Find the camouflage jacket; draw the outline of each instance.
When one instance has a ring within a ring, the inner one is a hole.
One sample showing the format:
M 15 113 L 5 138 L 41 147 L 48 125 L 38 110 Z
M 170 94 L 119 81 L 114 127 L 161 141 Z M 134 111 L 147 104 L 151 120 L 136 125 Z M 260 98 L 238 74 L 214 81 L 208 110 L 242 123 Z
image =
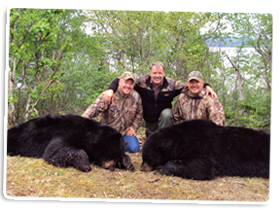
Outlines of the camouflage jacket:
M 116 129 L 116 130 L 124 135 L 125 131 L 128 127 L 132 127 L 136 132 L 140 125 L 143 117 L 143 113 L 142 102 L 139 94 L 133 89 L 129 95 L 125 95 L 118 89 L 114 95 L 111 104 L 107 105 L 103 99 L 104 93 L 101 93 L 99 97 L 92 103 L 82 115 L 82 117 L 89 118 L 94 118 L 100 115 L 99 121 L 108 125 Z
M 223 126 L 225 121 L 225 116 L 223 108 L 221 104 L 218 100 L 219 99 L 212 99 L 211 96 L 205 94 L 205 89 L 202 90 L 198 96 L 194 97 L 191 96 L 189 91 L 188 88 L 184 88 L 178 98 L 177 102 L 176 102 L 172 111 L 173 113 L 173 123 L 176 124 L 187 120 L 198 119 L 210 120 L 219 125 Z

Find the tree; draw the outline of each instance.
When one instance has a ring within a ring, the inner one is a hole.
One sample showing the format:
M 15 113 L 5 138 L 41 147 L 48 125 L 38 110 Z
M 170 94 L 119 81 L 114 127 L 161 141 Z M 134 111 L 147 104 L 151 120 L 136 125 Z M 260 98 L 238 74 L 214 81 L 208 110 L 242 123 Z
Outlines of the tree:
M 78 11 L 27 9 L 11 9 L 10 14 L 10 43 L 9 50 L 10 56 L 9 89 L 9 124 L 14 125 L 20 121 L 25 121 L 34 116 L 39 115 L 36 107 L 40 101 L 44 98 L 46 91 L 50 86 L 61 78 L 63 74 L 61 71 L 61 65 L 64 58 L 69 55 L 69 51 L 83 39 L 83 36 L 74 36 L 75 31 L 80 30 L 77 26 L 73 29 L 67 20 L 75 16 L 79 16 Z M 59 90 L 62 87 L 57 86 Z
M 229 125 L 235 124 L 236 125 L 250 127 L 260 127 L 269 130 L 270 122 L 271 87 L 272 39 L 272 16 L 269 14 L 241 14 L 225 14 L 226 19 L 231 30 L 231 33 L 225 38 L 231 38 L 231 42 L 236 48 L 234 57 L 227 54 L 223 55 L 230 61 L 231 67 L 236 73 L 236 80 L 228 81 L 227 85 L 235 85 L 234 90 L 239 89 L 239 100 L 232 101 L 228 100 L 226 104 Z
M 209 13 L 179 12 L 172 12 L 130 11 L 87 11 L 89 17 L 96 25 L 93 32 L 103 34 L 108 46 L 107 51 L 108 61 L 114 71 L 127 70 L 131 70 L 137 73 L 143 74 L 152 61 L 160 60 L 164 62 L 171 75 L 175 71 L 175 76 L 182 76 L 191 71 L 197 69 L 202 68 L 206 59 L 205 53 L 208 52 L 204 37 L 200 35 L 200 30 L 208 22 L 213 21 L 217 15 Z M 210 32 L 214 33 L 217 29 Z
M 217 93 L 226 111 L 226 123 L 230 125 L 269 128 L 270 120 L 270 109 L 272 54 L 272 17 L 268 14 L 240 14 L 214 13 L 143 11 L 102 11 L 18 9 L 11 9 L 10 15 L 9 78 L 9 90 L 8 105 L 9 125 L 14 125 L 37 116 L 48 114 L 64 114 L 69 113 L 80 114 L 105 89 L 112 80 L 126 70 L 132 71 L 139 75 L 148 74 L 150 62 L 161 60 L 166 65 L 166 76 L 179 80 L 185 81 L 189 72 L 195 70 L 201 71 L 206 82 L 210 84 Z M 236 52 L 234 56 L 222 50 L 224 46 L 233 46 Z M 213 43 L 219 44 L 218 51 L 212 48 Z

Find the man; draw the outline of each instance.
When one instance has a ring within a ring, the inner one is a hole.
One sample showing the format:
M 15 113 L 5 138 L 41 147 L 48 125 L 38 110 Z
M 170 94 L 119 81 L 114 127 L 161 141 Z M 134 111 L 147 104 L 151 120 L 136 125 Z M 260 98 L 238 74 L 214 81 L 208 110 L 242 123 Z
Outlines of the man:
M 199 71 L 192 71 L 188 76 L 187 83 L 187 87 L 183 89 L 181 94 L 179 96 L 177 102 L 176 102 L 172 111 L 173 113 L 173 123 L 176 124 L 188 120 L 197 119 L 201 119 L 213 121 L 216 125 L 224 126 L 225 118 L 223 107 L 217 98 L 212 98 L 206 94 L 204 87 L 203 89 L 204 83 L 202 75 Z
M 150 66 L 150 74 L 138 77 L 134 88 L 140 95 L 142 100 L 144 116 L 143 117 L 146 123 L 146 127 L 151 131 L 155 131 L 158 129 L 172 124 L 172 104 L 173 98 L 179 95 L 181 90 L 187 85 L 183 83 L 170 78 L 165 77 L 165 67 L 161 61 L 155 61 Z M 108 104 L 117 88 L 118 83 L 118 79 L 115 79 L 108 88 L 109 90 L 105 91 L 105 100 Z M 215 98 L 216 96 L 213 90 L 208 86 L 206 88 Z
M 142 119 L 143 115 L 143 111 L 141 98 L 139 94 L 134 90 L 135 80 L 136 82 L 136 77 L 133 73 L 129 72 L 124 72 L 121 76 L 118 83 L 118 88 L 112 99 L 111 103 L 107 104 L 104 100 L 104 92 L 100 94 L 96 100 L 87 109 L 82 115 L 82 117 L 89 118 L 93 118 L 100 115 L 99 121 L 104 123 L 114 128 L 123 135 L 124 139 L 127 143 L 126 148 L 127 151 L 132 153 L 139 152 L 140 148 L 138 140 L 135 135 L 137 130 L 140 126 Z

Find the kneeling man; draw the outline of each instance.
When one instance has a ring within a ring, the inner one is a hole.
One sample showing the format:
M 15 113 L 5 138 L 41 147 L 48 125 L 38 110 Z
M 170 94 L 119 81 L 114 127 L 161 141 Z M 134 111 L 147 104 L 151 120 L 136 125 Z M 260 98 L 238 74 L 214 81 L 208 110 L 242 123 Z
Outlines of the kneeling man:
M 110 104 L 106 104 L 104 100 L 104 92 L 100 94 L 96 100 L 92 103 L 82 115 L 82 117 L 88 118 L 92 118 L 96 117 L 100 115 L 99 121 L 108 125 L 114 128 L 123 135 L 124 139 L 127 143 L 126 148 L 127 151 L 132 153 L 139 152 L 140 148 L 138 140 L 135 135 L 137 130 L 140 126 L 143 116 L 143 111 L 141 97 L 134 89 L 136 77 L 133 73 L 129 72 L 124 72 L 121 76 L 119 80 L 118 90 L 114 95 Z
M 225 116 L 223 108 L 221 104 L 216 97 L 213 99 L 210 95 L 206 95 L 205 88 L 203 88 L 204 82 L 202 78 L 202 74 L 198 71 L 192 71 L 188 76 L 187 82 L 187 86 L 181 92 L 176 102 L 172 111 L 173 113 L 173 124 L 177 124 L 184 121 L 188 120 L 201 119 L 213 121 L 216 125 L 224 126 Z

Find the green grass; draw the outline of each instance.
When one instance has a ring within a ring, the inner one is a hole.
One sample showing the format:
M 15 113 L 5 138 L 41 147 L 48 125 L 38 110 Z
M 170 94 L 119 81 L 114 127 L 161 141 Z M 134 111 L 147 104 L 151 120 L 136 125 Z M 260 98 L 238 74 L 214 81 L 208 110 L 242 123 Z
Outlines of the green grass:
M 154 175 L 153 172 L 143 172 L 139 170 L 142 162 L 141 152 L 139 153 L 129 154 L 135 167 L 136 171 L 132 172 L 118 169 L 112 172 L 101 168 L 92 164 L 92 171 L 87 174 L 73 168 L 60 168 L 47 164 L 43 159 L 39 159 L 20 157 L 7 157 L 6 186 L 6 195 L 12 197 L 45 197 L 68 198 L 88 198 L 121 199 L 159 199 L 163 200 L 167 199 L 172 200 L 227 201 L 235 201 L 266 202 L 269 198 L 269 179 L 257 178 L 225 177 L 218 177 L 214 180 L 210 181 L 199 181 L 183 179 L 178 177 L 174 177 L 161 175 Z

